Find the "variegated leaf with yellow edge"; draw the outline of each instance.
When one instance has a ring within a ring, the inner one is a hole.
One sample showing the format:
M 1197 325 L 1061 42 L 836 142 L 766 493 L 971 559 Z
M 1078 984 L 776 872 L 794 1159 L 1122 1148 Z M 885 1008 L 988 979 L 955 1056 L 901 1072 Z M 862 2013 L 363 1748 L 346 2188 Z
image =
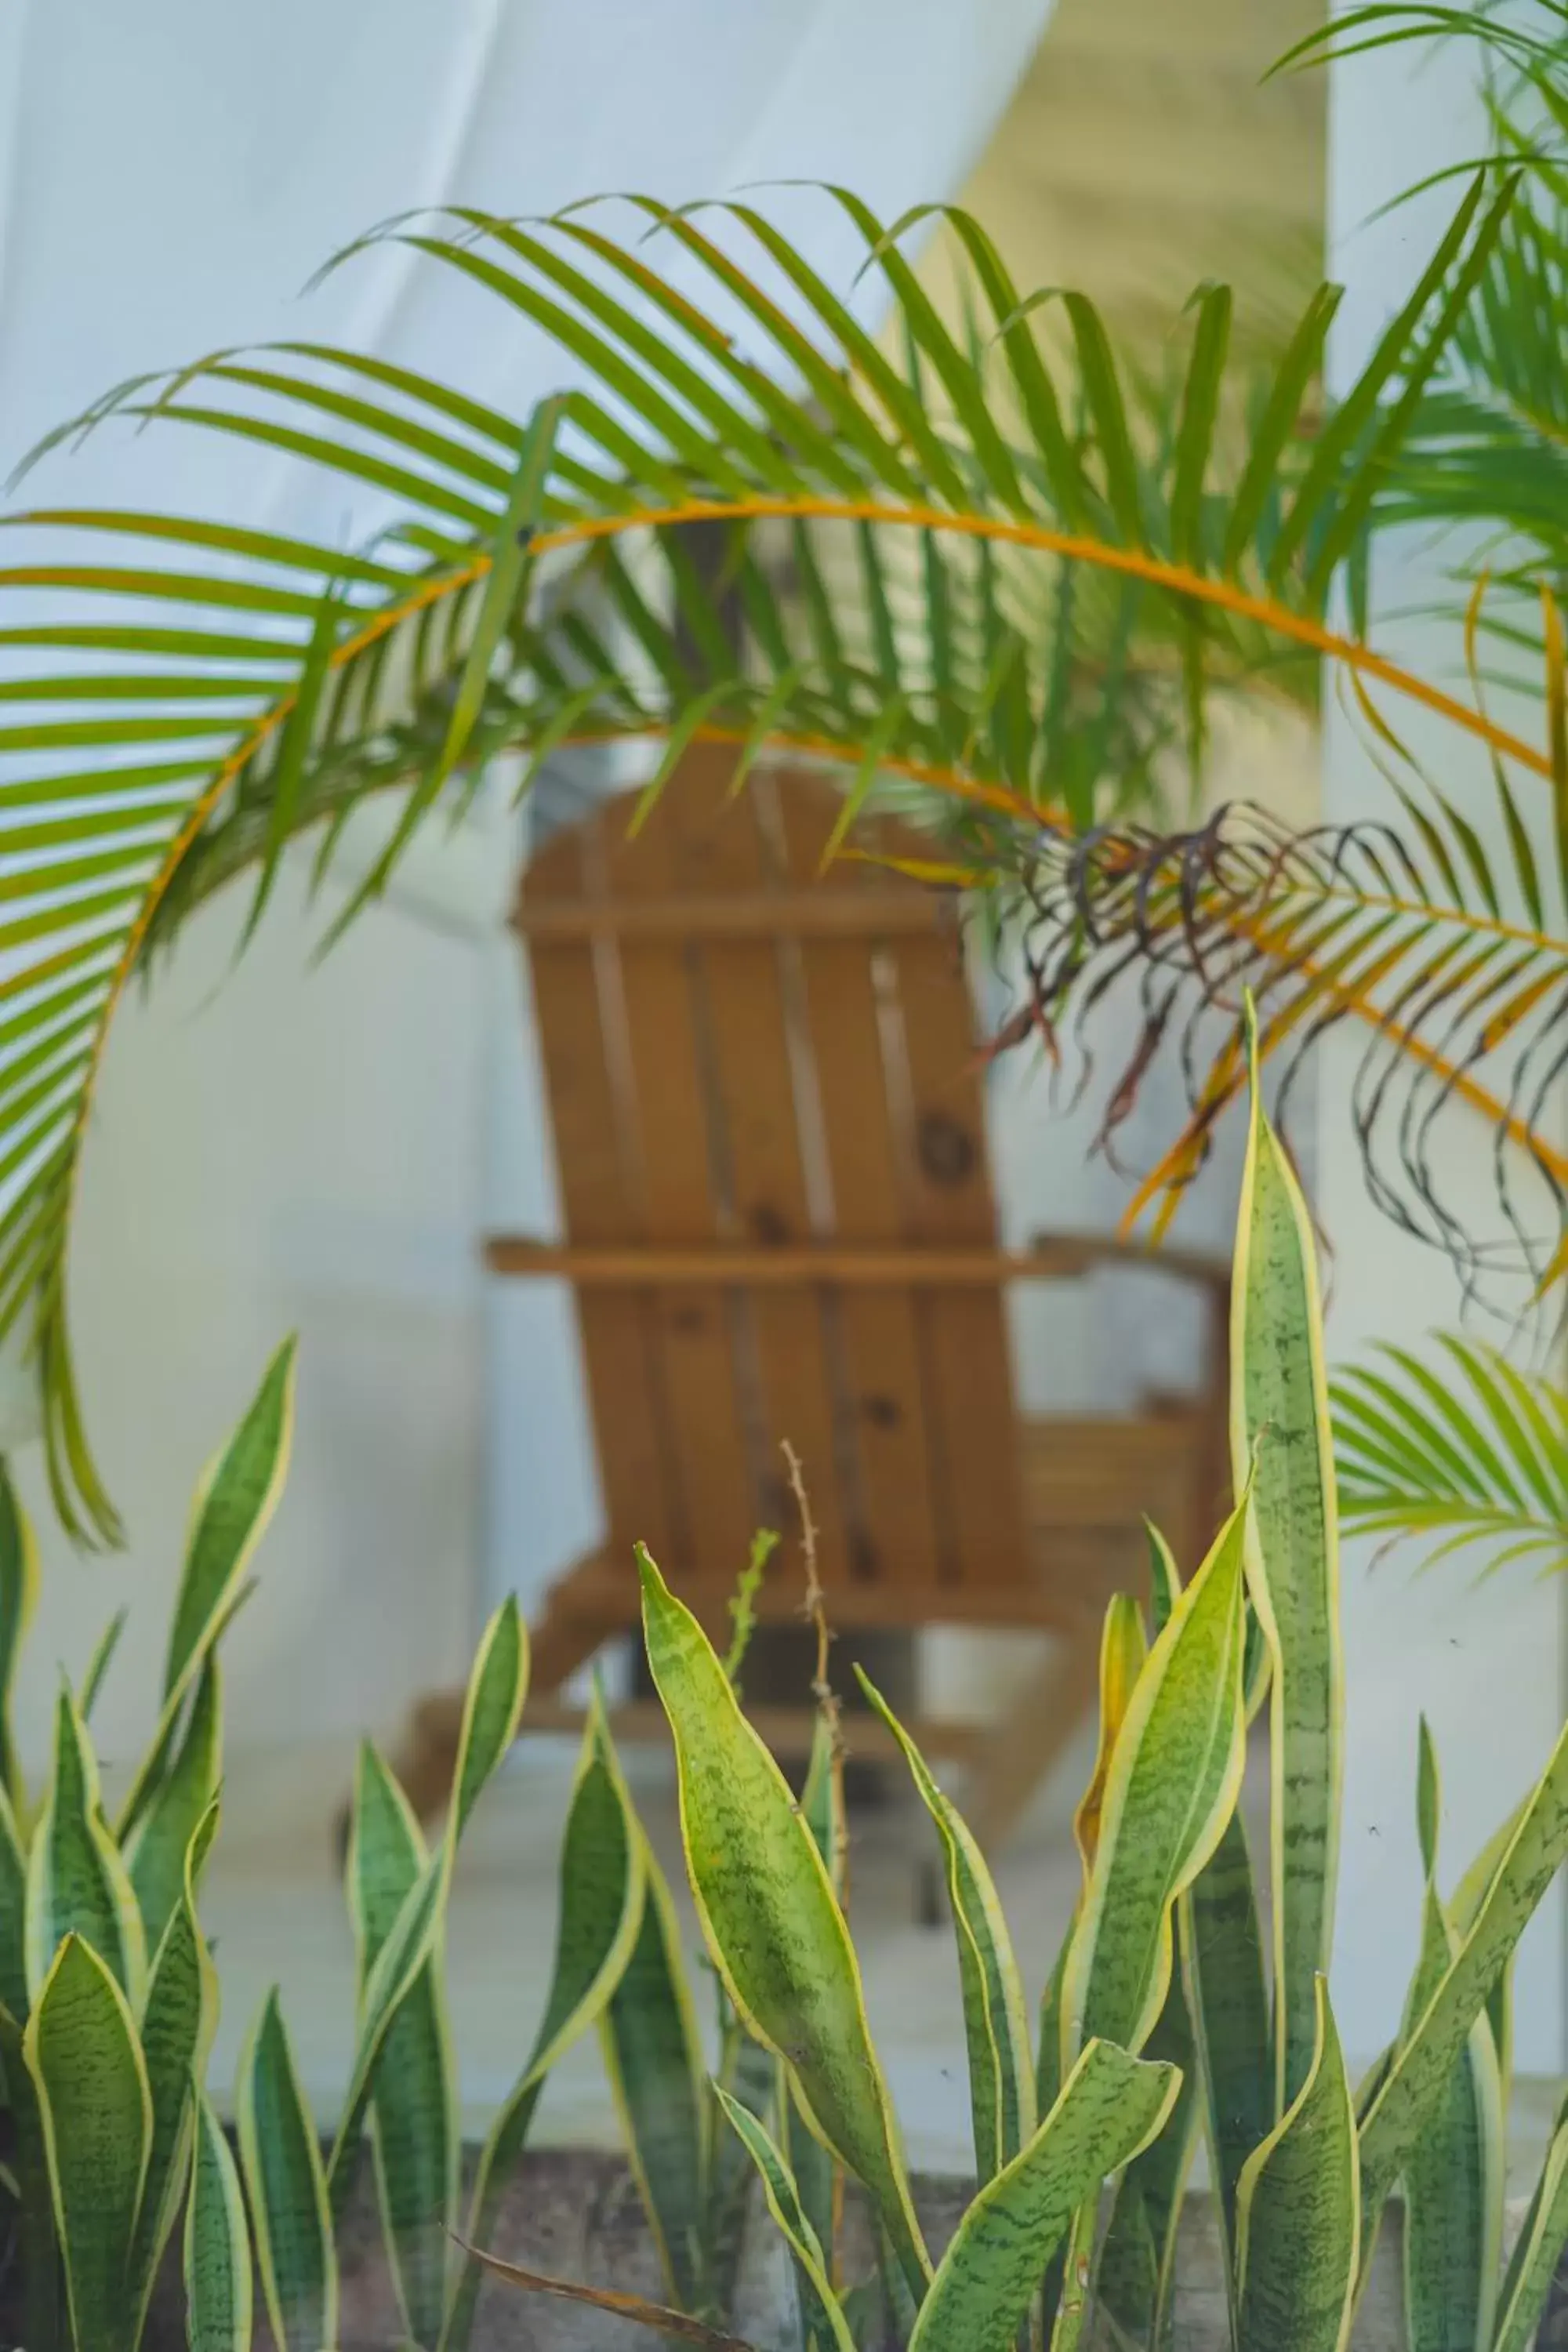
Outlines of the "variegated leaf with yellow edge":
M 1092 1871 L 1112 1753 L 1149 1648 L 1141 1609 L 1130 1595 L 1115 1594 L 1109 1604 L 1102 1633 L 1100 1666 L 1100 1707 L 1098 1749 L 1090 1780 L 1074 1815 L 1074 1831 L 1087 1881 Z
M 1237 2261 L 1241 2345 L 1276 2352 L 1342 2352 L 1348 2342 L 1354 2305 L 1360 2236 L 1359 2147 L 1352 2095 L 1323 1978 L 1315 1986 L 1315 2038 L 1311 2066 L 1291 2106 L 1243 2168 L 1237 2194 Z
M 914 2211 L 889 2095 L 871 2041 L 857 1958 L 825 1864 L 774 1759 L 744 1717 L 720 1662 L 693 1614 L 671 1593 L 646 1549 L 638 1548 L 649 1668 L 674 1732 L 683 1843 L 700 1924 L 717 1969 L 747 2028 L 788 2063 L 809 2116 L 826 2144 L 866 2186 L 917 2302 L 929 2284 L 931 2267 Z
M 29 1997 L 36 2002 L 65 1937 L 79 1934 L 103 1959 L 134 2009 L 140 2009 L 147 1986 L 147 1953 L 141 1913 L 118 1845 L 104 1822 L 97 1759 L 72 1693 L 63 1683 L 57 1699 L 53 1774 L 43 1811 L 34 1832 L 28 1854 L 26 1947 Z
M 1036 2120 L 1034 2079 L 1023 1985 L 999 1897 L 984 1855 L 957 1809 L 939 1788 L 917 1747 L 868 1676 L 858 1666 L 857 1675 L 867 1697 L 896 1738 L 908 1762 L 915 1786 L 938 1831 L 946 1861 L 948 1891 L 957 1937 L 978 2179 L 983 2183 L 1009 2163 L 1033 2132 Z
M 1249 1004 L 1252 1107 L 1232 1279 L 1231 1443 L 1236 1489 L 1252 1478 L 1254 1505 L 1246 1549 L 1248 1590 L 1271 1657 L 1271 1870 L 1274 1923 L 1276 2115 L 1282 2114 L 1302 2085 L 1316 2046 L 1316 1979 L 1327 1969 L 1331 1954 L 1342 1769 L 1343 1683 L 1336 1499 L 1315 1247 L 1310 1214 L 1293 1170 L 1262 1108 L 1255 1018 Z
M 1242 1678 L 1244 1651 L 1243 1548 L 1247 1498 L 1244 1496 L 1201 1568 L 1178 1599 L 1138 1678 L 1110 1761 L 1094 1860 L 1067 1962 L 1061 1994 L 1063 2072 L 1090 2038 L 1111 2040 L 1133 2053 L 1140 2049 L 1163 2007 L 1172 1972 L 1172 1907 L 1214 1852 L 1234 1809 L 1243 1768 L 1245 1730 Z

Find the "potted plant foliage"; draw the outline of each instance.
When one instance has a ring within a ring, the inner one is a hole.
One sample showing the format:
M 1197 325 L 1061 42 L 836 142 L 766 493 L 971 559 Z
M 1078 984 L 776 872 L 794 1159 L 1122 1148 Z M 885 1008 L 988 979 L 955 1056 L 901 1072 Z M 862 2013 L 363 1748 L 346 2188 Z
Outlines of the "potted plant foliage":
M 381 2266 L 402 2342 L 437 2352 L 503 2342 L 510 2285 L 714 2347 L 799 2344 L 800 2352 L 1001 2352 L 1016 2342 L 1336 2352 L 1350 2342 L 1527 2352 L 1568 2231 L 1568 2118 L 1561 2118 L 1505 2259 L 1504 2164 L 1513 1950 L 1568 1853 L 1568 1731 L 1514 1813 L 1457 1879 L 1439 1873 L 1437 1762 L 1423 1736 L 1416 1828 L 1426 1879 L 1419 1963 L 1387 2048 L 1358 2084 L 1339 2042 L 1328 1985 L 1343 1736 L 1336 1514 L 1313 1244 L 1303 1199 L 1255 1090 L 1236 1264 L 1232 1421 L 1237 1502 L 1203 1562 L 1177 1562 L 1152 1531 L 1149 1609 L 1120 1598 L 1106 1617 L 1099 1760 L 1078 1815 L 1083 1892 L 1031 2026 L 1025 1976 L 983 1854 L 888 1708 L 942 1853 L 959 1958 L 977 2178 L 951 2202 L 946 2248 L 927 2238 L 872 2038 L 843 1892 L 845 1838 L 837 1735 L 829 1709 L 799 1801 L 739 1706 L 733 1674 L 646 1552 L 640 1559 L 647 1657 L 674 1735 L 687 1874 L 721 1995 L 718 2046 L 700 2035 L 675 1912 L 595 1706 L 564 1826 L 555 1970 L 531 2047 L 482 2147 L 461 2162 L 443 1964 L 447 1898 L 461 1832 L 520 1722 L 527 1640 L 513 1602 L 490 1621 L 472 1673 L 447 1825 L 432 1853 L 374 1748 L 361 1755 L 347 1882 L 359 1964 L 359 2020 L 341 2118 L 323 2148 L 303 2097 L 278 1997 L 266 2000 L 239 2062 L 232 2147 L 205 2085 L 217 1995 L 198 1895 L 220 1808 L 220 1643 L 282 1475 L 291 1405 L 291 1350 L 284 1349 L 201 1492 L 173 1625 L 159 1724 L 111 1822 L 102 1802 L 87 1720 L 104 1657 L 59 1697 L 51 1777 L 39 1793 L 23 1785 L 10 1741 L 0 1829 L 0 2063 L 10 2132 L 0 2296 L 26 2352 L 129 2352 L 184 2338 L 195 2352 L 249 2344 L 254 2294 L 280 2352 L 339 2352 L 342 2236 L 367 2154 Z M 667 2299 L 539 2274 L 502 2210 L 551 2065 L 592 2024 L 598 2025 Z M 789 2253 L 794 2299 L 757 2340 L 735 2333 L 748 2168 Z M 1250 1718 L 1268 1707 L 1270 1916 L 1264 1919 L 1239 1804 Z M 0 1615 L 7 1686 L 26 1618 L 31 1547 L 7 1488 Z M 1193 2253 L 1217 2246 L 1221 2292 L 1205 2305 Z M 862 2276 L 845 2230 L 847 2178 L 859 2198 Z M 1194 2205 L 1185 2187 L 1201 2140 L 1213 2190 Z M 184 2280 L 148 2315 L 175 2242 Z M 1401 2253 L 1367 2294 L 1383 2238 Z

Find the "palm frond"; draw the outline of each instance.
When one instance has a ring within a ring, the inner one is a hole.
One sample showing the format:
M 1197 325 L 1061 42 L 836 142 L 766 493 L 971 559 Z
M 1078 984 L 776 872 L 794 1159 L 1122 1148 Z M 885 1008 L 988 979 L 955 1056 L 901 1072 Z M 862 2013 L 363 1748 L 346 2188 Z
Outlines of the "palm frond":
M 1521 204 L 1512 210 L 1449 341 L 1443 367 L 1423 396 L 1377 509 L 1380 525 L 1430 524 L 1464 527 L 1465 563 L 1472 574 L 1483 563 L 1530 590 L 1544 578 L 1560 595 L 1568 583 L 1568 389 L 1561 359 L 1561 329 L 1568 297 L 1568 204 L 1553 202 L 1547 215 Z
M 1425 1565 L 1483 1544 L 1488 1572 L 1515 1559 L 1531 1559 L 1543 1570 L 1568 1568 L 1568 1405 L 1560 1381 L 1522 1373 L 1496 1349 L 1446 1333 L 1436 1340 L 1440 1360 L 1431 1364 L 1403 1349 L 1387 1348 L 1335 1377 L 1331 1392 L 1341 1513 L 1347 1530 L 1422 1544 Z
M 1568 392 L 1561 362 L 1561 329 L 1568 287 L 1568 12 L 1560 0 L 1543 0 L 1532 21 L 1489 4 L 1464 8 L 1414 0 L 1376 0 L 1342 12 L 1300 43 L 1276 67 L 1318 65 L 1397 45 L 1468 42 L 1481 52 L 1490 152 L 1452 171 L 1486 166 L 1521 175 L 1525 195 L 1510 211 L 1447 341 L 1440 365 L 1420 400 L 1377 502 L 1378 524 L 1431 523 L 1466 528 L 1464 562 L 1471 578 L 1479 565 L 1524 576 L 1531 589 L 1544 576 L 1560 595 L 1568 583 Z
M 1476 708 L 1326 624 L 1327 598 L 1367 528 L 1396 446 L 1495 246 L 1510 198 L 1477 186 L 1342 409 L 1302 428 L 1334 297 L 1317 296 L 1267 382 L 1236 375 L 1216 298 L 1201 302 L 1165 421 L 1144 411 L 1089 304 L 1067 300 L 1075 370 L 1064 376 L 1035 333 L 1037 298 L 1019 292 L 980 225 L 952 215 L 971 276 L 973 335 L 949 332 L 884 225 L 839 191 L 900 331 L 882 341 L 755 208 L 588 210 L 534 224 L 463 211 L 384 229 L 556 346 L 566 383 L 543 428 L 410 369 L 307 342 L 223 354 L 114 392 L 54 441 L 112 425 L 210 435 L 316 467 L 386 519 L 353 550 L 186 517 L 43 508 L 8 519 L 27 539 L 0 589 L 26 598 L 26 618 L 0 632 L 13 671 L 0 685 L 0 805 L 8 813 L 0 919 L 0 1329 L 31 1315 L 50 1394 L 50 1464 L 61 1512 L 79 1534 L 113 1528 L 79 1423 L 68 1360 L 66 1275 L 70 1208 L 107 1027 L 129 978 L 205 892 L 249 865 L 261 876 L 253 920 L 288 841 L 319 826 L 326 871 L 342 817 L 369 793 L 393 796 L 395 855 L 426 814 L 456 811 L 489 755 L 612 735 L 787 741 L 860 772 L 868 749 L 947 804 L 1031 832 L 1058 815 L 1089 829 L 1160 802 L 1192 766 L 1209 696 L 1262 678 L 1275 689 L 1326 655 L 1365 689 L 1418 698 L 1522 771 L 1551 775 L 1552 761 Z M 718 588 L 688 558 L 696 525 L 723 536 Z M 1232 461 L 1222 419 L 1245 411 L 1252 432 Z
M 1207 1156 L 1219 1117 L 1247 1086 L 1244 993 L 1258 1004 L 1260 1051 L 1276 1058 L 1283 1118 L 1298 1075 L 1325 1032 L 1341 1025 L 1365 1038 L 1349 1106 L 1372 1195 L 1394 1222 L 1453 1258 L 1471 1296 L 1488 1303 L 1521 1271 L 1538 1284 L 1559 1275 L 1568 1202 L 1568 1158 L 1550 1135 L 1549 1108 L 1568 1058 L 1568 934 L 1561 875 L 1538 856 L 1522 824 L 1512 837 L 1510 864 L 1488 855 L 1473 824 L 1447 802 L 1405 794 L 1407 828 L 1372 824 L 1293 833 L 1255 807 L 1225 808 L 1199 828 L 1171 834 L 1128 826 L 1084 835 L 1042 827 L 1009 884 L 994 838 L 972 860 L 1008 898 L 997 919 L 1022 936 L 1028 991 L 1001 1036 L 1046 1035 L 1059 1063 L 1074 1049 L 1105 1106 L 1099 1145 L 1110 1154 L 1156 1060 L 1181 1072 L 1190 1114 L 1184 1129 L 1135 1192 L 1128 1216 L 1152 1212 L 1158 1234 Z M 1493 1129 L 1498 1226 L 1484 1233 L 1449 1191 L 1449 1129 L 1480 1114 Z M 1110 1002 L 1138 1015 L 1125 1062 L 1102 1076 L 1094 1070 L 1098 1013 Z M 1528 916 L 1512 911 L 1519 895 L 1531 898 Z

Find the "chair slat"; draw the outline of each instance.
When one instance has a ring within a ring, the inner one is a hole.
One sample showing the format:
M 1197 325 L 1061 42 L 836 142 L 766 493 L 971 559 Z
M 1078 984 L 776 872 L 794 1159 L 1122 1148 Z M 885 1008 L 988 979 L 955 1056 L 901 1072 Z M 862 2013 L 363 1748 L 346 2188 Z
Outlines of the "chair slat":
M 530 958 L 535 1019 L 544 1072 L 563 1206 L 569 1237 L 584 1243 L 623 1241 L 635 1228 L 627 1169 L 617 1133 L 593 950 L 584 946 L 540 944 Z M 625 1551 L 639 1533 L 656 1553 L 684 1549 L 685 1532 L 670 1476 L 669 1447 L 660 1407 L 662 1381 L 651 1302 L 643 1291 L 598 1289 L 575 1293 L 584 1362 L 611 1541 Z M 557 838 L 530 873 L 530 887 L 539 898 L 581 891 L 581 842 L 574 830 Z

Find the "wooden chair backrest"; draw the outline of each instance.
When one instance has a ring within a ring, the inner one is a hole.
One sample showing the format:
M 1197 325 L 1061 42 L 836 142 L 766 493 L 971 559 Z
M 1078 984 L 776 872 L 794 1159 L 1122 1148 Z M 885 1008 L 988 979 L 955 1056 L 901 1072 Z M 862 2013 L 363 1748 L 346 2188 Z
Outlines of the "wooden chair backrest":
M 880 866 L 844 859 L 817 873 L 841 801 L 820 778 L 801 770 L 755 774 L 732 796 L 733 751 L 707 745 L 689 751 L 635 837 L 626 799 L 551 837 L 526 870 L 515 920 L 526 942 L 569 1243 L 639 1247 L 994 1245 L 996 1235 L 972 1009 L 957 931 L 936 894 Z M 1016 1583 L 1027 1574 L 1014 1402 L 1000 1294 L 994 1286 L 827 1286 L 805 1273 L 798 1286 L 580 1286 L 576 1297 L 613 1558 L 638 1537 L 678 1575 L 732 1581 L 758 1525 L 790 1526 L 779 1441 L 801 1454 L 819 1532 L 823 1583 L 885 1586 L 890 1622 L 963 1618 L 965 1592 Z M 881 819 L 856 835 L 885 853 L 930 856 L 918 837 Z

